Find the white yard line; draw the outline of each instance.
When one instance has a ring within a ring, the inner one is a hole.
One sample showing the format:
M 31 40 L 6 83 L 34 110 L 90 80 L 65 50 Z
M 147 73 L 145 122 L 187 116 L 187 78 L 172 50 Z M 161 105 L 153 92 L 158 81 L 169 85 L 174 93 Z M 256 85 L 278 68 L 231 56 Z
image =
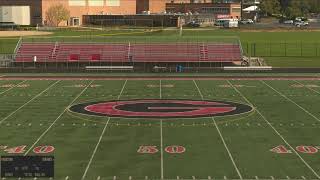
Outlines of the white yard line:
M 61 80 L 57 81 L 51 85 L 41 92 L 39 93 L 31 99 L 22 105 L 14 111 L 12 112 L 8 115 L 2 119 L 0 120 L 0 124 L 1 124 L 6 120 L 17 112 L 24 107 L 34 100 L 40 96 L 45 92 L 55 85 L 59 82 L 61 82 L 59 81 Z
M 87 173 L 91 165 L 98 148 L 100 144 L 105 133 L 107 127 L 108 127 L 110 119 L 112 118 L 108 117 L 108 119 L 104 127 L 102 132 L 96 145 L 93 152 L 87 165 L 83 175 L 81 179 L 84 180 L 85 180 Z M 122 88 L 120 94 L 119 94 L 117 99 L 119 100 L 127 83 L 127 79 L 124 83 Z
M 159 92 L 160 90 L 160 99 L 162 99 L 162 82 L 160 78 Z
M 4 91 L 0 92 L 0 95 L 5 93 L 6 92 L 12 89 L 18 85 L 19 85 L 27 81 L 28 80 L 25 80 L 17 84 L 12 87 L 9 88 Z
M 262 80 L 259 82 L 261 82 L 270 88 L 281 96 L 289 101 L 294 104 L 306 113 L 312 117 L 316 120 L 320 122 L 320 119 L 318 118 L 307 110 L 301 106 L 291 99 L 280 92 L 264 81 Z
M 164 121 L 160 120 L 160 142 L 161 140 L 160 145 L 161 161 L 161 179 L 164 179 L 164 162 L 163 158 L 164 160 L 163 155 L 163 122 Z M 162 98 L 162 82 L 160 79 L 160 85 L 159 94 L 161 100 Z
M 163 122 L 164 121 L 160 120 L 160 129 L 161 143 L 160 147 L 161 157 L 161 180 L 165 179 L 164 178 L 164 165 L 163 150 Z
M 320 94 L 320 92 L 309 87 L 304 85 L 304 84 L 296 80 L 292 80 L 295 82 L 299 84 L 304 86 L 306 88 L 318 94 Z
M 34 147 L 42 138 L 42 137 L 46 135 L 46 134 L 53 126 L 62 116 L 75 101 L 85 92 L 88 87 L 92 84 L 93 80 L 91 80 L 89 84 L 76 96 L 73 100 L 62 112 L 51 124 L 39 137 L 32 145 L 27 151 L 24 155 L 25 157 Z
M 256 107 L 255 109 L 256 111 L 263 119 L 283 141 L 296 155 L 315 176 L 319 179 L 320 179 L 320 177 L 317 173 L 300 155 L 295 149 L 295 148 L 290 145 L 289 143 L 278 131 L 265 117 Z M 248 103 L 253 107 L 255 106 L 235 87 L 233 85 L 228 79 L 227 81 L 240 96 Z
M 227 152 L 232 163 L 240 179 L 243 179 L 238 167 L 235 162 L 233 157 L 228 147 L 220 130 L 216 122 L 212 116 L 211 118 L 215 125 L 217 131 Z M 198 91 L 200 96 L 201 96 L 201 99 L 204 100 L 204 97 L 202 93 L 195 80 L 193 80 L 194 83 Z

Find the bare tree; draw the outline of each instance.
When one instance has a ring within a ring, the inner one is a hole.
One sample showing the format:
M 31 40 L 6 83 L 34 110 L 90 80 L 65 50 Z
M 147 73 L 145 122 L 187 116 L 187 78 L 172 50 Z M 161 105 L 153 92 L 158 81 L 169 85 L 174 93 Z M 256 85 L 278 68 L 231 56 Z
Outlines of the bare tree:
M 46 20 L 48 25 L 53 26 L 59 26 L 60 23 L 68 20 L 70 16 L 70 12 L 66 7 L 61 4 L 57 4 L 57 5 L 50 6 L 46 12 Z

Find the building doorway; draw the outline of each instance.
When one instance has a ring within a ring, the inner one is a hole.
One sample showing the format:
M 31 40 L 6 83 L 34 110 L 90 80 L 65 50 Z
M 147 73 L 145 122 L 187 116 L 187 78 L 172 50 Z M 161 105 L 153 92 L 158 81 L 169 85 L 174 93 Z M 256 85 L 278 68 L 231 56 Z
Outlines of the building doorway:
M 70 25 L 73 26 L 80 26 L 80 18 L 78 17 L 71 17 L 71 19 L 70 17 L 71 21 Z

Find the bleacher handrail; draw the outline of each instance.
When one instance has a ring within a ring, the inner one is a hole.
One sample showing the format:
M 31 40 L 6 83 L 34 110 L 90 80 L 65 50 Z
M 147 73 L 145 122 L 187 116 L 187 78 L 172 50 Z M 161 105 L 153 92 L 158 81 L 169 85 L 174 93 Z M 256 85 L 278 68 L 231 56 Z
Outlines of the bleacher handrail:
M 243 55 L 243 49 L 240 38 L 238 38 L 238 42 L 240 47 L 241 57 L 242 59 Z
M 55 45 L 51 55 L 51 59 L 53 59 L 54 54 L 55 55 L 58 44 L 58 42 L 55 42 Z
M 20 47 L 21 47 L 22 41 L 22 37 L 20 37 L 18 42 L 17 43 L 17 44 L 14 50 L 14 60 L 16 58 L 17 52 Z

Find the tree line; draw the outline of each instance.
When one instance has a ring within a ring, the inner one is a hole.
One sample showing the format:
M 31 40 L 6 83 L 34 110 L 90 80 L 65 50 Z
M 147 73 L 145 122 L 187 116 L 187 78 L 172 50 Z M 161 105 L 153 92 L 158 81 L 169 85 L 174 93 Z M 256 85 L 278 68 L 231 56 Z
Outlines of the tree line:
M 284 17 L 290 18 L 299 17 L 305 17 L 309 15 L 310 13 L 314 13 L 319 14 L 320 12 L 320 0 L 261 0 L 260 9 L 261 7 L 262 12 L 268 15 L 281 15 Z

